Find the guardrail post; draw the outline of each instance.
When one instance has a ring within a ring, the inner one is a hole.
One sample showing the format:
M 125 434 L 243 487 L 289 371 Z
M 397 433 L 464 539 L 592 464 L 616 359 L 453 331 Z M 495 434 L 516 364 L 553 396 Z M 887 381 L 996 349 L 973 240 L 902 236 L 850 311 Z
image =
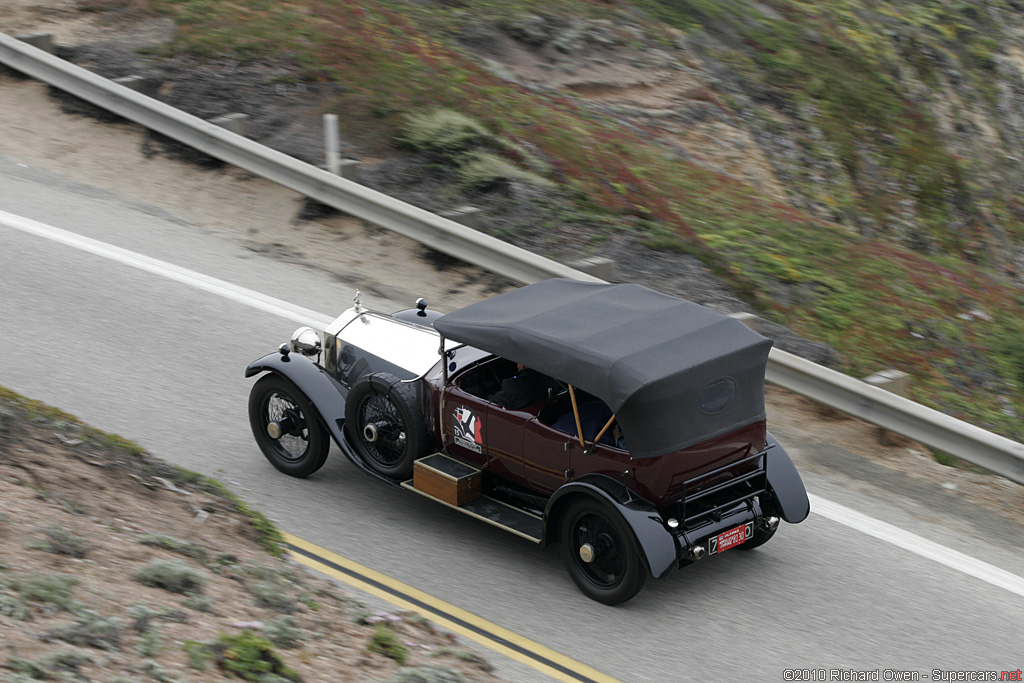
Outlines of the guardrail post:
M 582 259 L 567 263 L 566 265 L 572 268 L 604 280 L 612 280 L 615 274 L 615 261 L 602 257 L 589 257 Z
M 910 382 L 910 374 L 894 369 L 887 369 L 866 377 L 863 381 L 905 398 L 909 398 Z M 879 427 L 879 440 L 882 445 L 890 446 L 895 444 L 892 432 Z
M 113 82 L 148 96 L 153 96 L 156 92 L 158 88 L 158 82 L 151 78 L 144 77 L 139 75 L 131 75 L 112 79 Z
M 474 229 L 481 229 L 480 218 L 484 215 L 480 208 L 467 205 L 448 210 L 439 212 L 440 216 Z
M 359 176 L 358 169 L 361 164 L 359 161 L 350 159 L 344 159 L 339 161 L 339 169 L 337 174 L 346 179 L 354 182 L 358 182 Z
M 249 131 L 249 115 L 242 113 L 231 113 L 215 117 L 209 120 L 209 122 L 246 138 Z
M 338 117 L 334 114 L 323 114 L 325 150 L 325 167 L 328 172 L 354 182 L 358 182 L 358 171 L 359 161 L 348 159 L 341 159 L 340 152 L 338 126 Z
M 54 43 L 52 33 L 46 32 L 38 32 L 19 36 L 15 36 L 17 40 L 24 42 L 52 54 L 54 51 Z
M 340 175 L 340 161 L 338 131 L 338 122 L 337 115 L 333 114 L 323 114 L 325 148 L 326 170 L 335 175 Z

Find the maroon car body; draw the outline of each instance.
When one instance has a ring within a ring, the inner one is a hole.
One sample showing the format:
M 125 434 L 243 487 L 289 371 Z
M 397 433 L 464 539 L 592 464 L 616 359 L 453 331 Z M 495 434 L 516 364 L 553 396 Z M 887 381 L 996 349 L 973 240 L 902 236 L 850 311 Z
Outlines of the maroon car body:
M 541 544 L 560 542 L 570 576 L 588 597 L 613 605 L 638 593 L 648 573 L 660 579 L 681 566 L 732 547 L 753 548 L 771 539 L 782 519 L 794 524 L 806 518 L 810 507 L 800 477 L 787 454 L 767 430 L 764 408 L 764 368 L 771 343 L 736 321 L 708 309 L 634 285 L 601 285 L 556 280 L 532 285 L 443 316 L 424 305 L 388 316 L 365 311 L 358 303 L 324 331 L 323 344 L 311 329 L 298 330 L 290 344 L 248 366 L 247 377 L 266 372 L 250 395 L 250 420 L 255 438 L 269 461 L 288 474 L 307 477 L 322 466 L 332 437 L 351 460 L 368 473 L 431 498 Z M 525 365 L 554 381 L 529 405 L 511 410 L 496 403 L 497 390 Z M 589 431 L 582 418 L 590 412 L 600 418 Z

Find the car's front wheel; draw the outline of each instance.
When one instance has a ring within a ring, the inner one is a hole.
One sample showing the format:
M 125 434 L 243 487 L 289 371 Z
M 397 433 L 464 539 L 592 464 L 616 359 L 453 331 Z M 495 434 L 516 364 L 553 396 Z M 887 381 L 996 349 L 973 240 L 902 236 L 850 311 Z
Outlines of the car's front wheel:
M 315 409 L 309 400 L 292 382 L 277 374 L 268 374 L 257 380 L 250 393 L 248 408 L 251 428 L 256 441 L 266 458 L 280 471 L 296 477 L 306 477 L 320 469 L 328 456 L 330 445 L 330 436 L 320 421 Z
M 346 409 L 346 429 L 357 451 L 369 467 L 388 478 L 404 480 L 411 476 L 415 460 L 427 454 L 429 444 L 423 412 L 414 386 L 384 372 L 378 372 L 363 377 L 353 386 L 347 398 Z
M 631 530 L 619 514 L 603 502 L 589 498 L 578 498 L 570 503 L 561 516 L 560 534 L 562 556 L 570 576 L 582 592 L 590 598 L 608 605 L 620 604 L 634 597 L 643 587 L 647 573 L 637 542 Z

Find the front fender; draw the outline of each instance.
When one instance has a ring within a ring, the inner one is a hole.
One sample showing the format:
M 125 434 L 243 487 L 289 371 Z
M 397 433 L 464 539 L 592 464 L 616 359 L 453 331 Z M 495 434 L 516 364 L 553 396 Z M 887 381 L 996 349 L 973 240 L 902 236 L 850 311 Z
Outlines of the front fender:
M 768 486 L 778 505 L 780 518 L 790 523 L 799 523 L 808 516 L 810 509 L 809 500 L 800 475 L 788 454 L 769 431 L 767 435 L 766 472 Z
M 397 483 L 379 474 L 367 465 L 348 441 L 344 429 L 346 400 L 348 389 L 334 378 L 322 367 L 310 359 L 297 353 L 282 354 L 276 351 L 249 364 L 245 371 L 245 377 L 251 377 L 265 371 L 277 373 L 292 382 L 309 399 L 316 409 L 323 424 L 329 431 L 337 444 L 350 460 L 364 471 L 384 481 L 394 484 Z
M 634 532 L 652 575 L 656 578 L 662 578 L 672 573 L 678 566 L 678 549 L 676 541 L 665 525 L 661 516 L 652 504 L 638 497 L 620 482 L 603 475 L 586 475 L 559 488 L 550 498 L 545 509 L 542 542 L 547 545 L 557 534 L 557 529 L 548 523 L 556 520 L 561 507 L 572 494 L 581 494 L 600 499 L 612 506 L 622 517 Z
M 293 383 L 307 396 L 317 409 L 326 426 L 333 432 L 339 428 L 338 421 L 344 422 L 347 388 L 328 374 L 326 370 L 306 356 L 295 353 L 285 355 L 275 352 L 248 364 L 244 376 L 250 377 L 265 371 L 271 371 L 283 376 Z

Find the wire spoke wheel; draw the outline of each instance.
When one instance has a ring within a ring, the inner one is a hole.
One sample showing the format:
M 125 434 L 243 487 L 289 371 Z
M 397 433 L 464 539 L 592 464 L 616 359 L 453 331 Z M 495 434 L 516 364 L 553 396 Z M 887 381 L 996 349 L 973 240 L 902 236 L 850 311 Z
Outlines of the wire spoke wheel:
M 269 374 L 262 377 L 254 386 L 250 394 L 249 405 L 250 425 L 254 436 L 263 453 L 276 468 L 291 475 L 303 477 L 313 473 L 322 466 L 329 452 L 330 438 L 311 403 L 295 385 L 283 377 L 275 374 Z
M 288 396 L 276 392 L 268 395 L 265 402 L 267 423 L 275 422 L 290 427 L 290 430 L 282 434 L 276 441 L 282 457 L 286 460 L 297 461 L 307 454 L 309 447 L 309 431 L 306 425 L 306 419 L 301 410 Z
M 363 438 L 367 454 L 382 465 L 390 467 L 399 462 L 404 454 L 407 442 L 407 437 L 402 418 L 395 406 L 384 396 L 373 394 L 364 399 L 358 409 L 358 418 L 356 426 Z M 373 438 L 367 438 L 368 427 Z
M 414 461 L 427 454 L 430 443 L 423 414 L 422 402 L 416 387 L 411 383 L 401 381 L 390 373 L 378 372 L 360 378 L 353 386 L 347 398 L 345 428 L 348 439 L 366 466 L 377 473 L 394 480 L 405 480 L 411 476 Z

